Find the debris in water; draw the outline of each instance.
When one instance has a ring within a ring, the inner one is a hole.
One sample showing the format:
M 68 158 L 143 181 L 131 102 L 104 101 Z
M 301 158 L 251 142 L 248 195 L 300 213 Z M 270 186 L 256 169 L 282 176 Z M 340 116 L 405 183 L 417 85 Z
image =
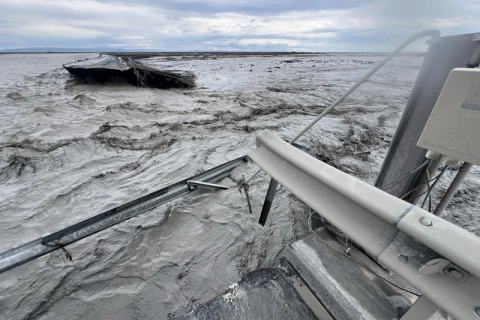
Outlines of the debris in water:
M 82 79 L 88 83 L 127 83 L 138 86 L 160 88 L 164 89 L 173 88 L 190 88 L 195 87 L 196 76 L 192 72 L 176 70 L 161 70 L 141 64 L 141 63 L 130 58 L 124 58 L 108 55 L 102 55 L 93 59 L 86 59 L 63 65 L 70 73 Z
M 239 292 L 239 288 L 238 283 L 234 283 L 228 287 L 227 293 L 224 294 L 223 297 L 225 301 L 229 302 L 233 302 L 234 299 L 238 296 Z

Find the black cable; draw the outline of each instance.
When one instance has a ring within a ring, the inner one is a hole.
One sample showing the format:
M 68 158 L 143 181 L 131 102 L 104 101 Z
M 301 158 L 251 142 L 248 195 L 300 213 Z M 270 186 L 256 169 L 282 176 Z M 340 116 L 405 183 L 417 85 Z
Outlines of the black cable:
M 427 159 L 420 165 L 419 166 L 408 173 L 403 177 L 400 179 L 385 186 L 381 187 L 381 189 L 385 191 L 386 190 L 398 184 L 403 181 L 409 177 L 414 173 L 421 169 L 431 162 L 431 160 L 429 159 Z
M 429 172 L 430 166 L 432 162 L 431 161 L 426 170 L 427 180 L 427 189 L 430 189 L 430 184 L 429 182 L 430 176 Z M 432 198 L 430 193 L 428 197 L 429 201 L 429 210 L 427 211 L 431 212 L 432 204 Z
M 426 190 L 420 194 L 416 196 L 406 199 L 403 199 L 408 202 L 409 201 L 414 200 L 418 198 L 427 193 L 429 189 Z
M 312 212 L 309 217 L 308 220 L 308 224 L 310 229 L 314 235 L 318 238 L 325 244 L 336 251 L 343 255 L 347 257 L 364 268 L 368 271 L 382 279 L 382 280 L 399 289 L 416 296 L 419 297 L 420 295 L 414 292 L 400 286 L 385 278 L 361 262 L 345 253 L 335 247 L 326 241 L 316 233 L 313 229 L 311 225 L 311 218 L 314 213 L 313 209 Z
M 445 165 L 441 172 L 440 173 L 437 178 L 429 189 L 427 195 L 426 195 L 421 207 L 422 208 L 423 208 L 427 200 L 430 195 L 431 191 L 434 189 L 437 184 L 441 179 L 441 178 L 445 172 L 448 166 L 449 165 Z
M 426 184 L 428 184 L 433 181 L 439 177 L 439 175 L 438 175 L 433 178 L 425 182 L 413 189 L 408 192 L 400 197 L 400 199 L 403 199 L 406 201 L 409 201 L 413 199 L 417 198 L 422 195 L 426 193 L 428 190 L 412 198 L 404 199 L 407 195 L 411 194 L 413 192 L 418 189 L 423 187 Z M 430 185 L 428 185 L 428 188 L 430 188 Z
M 430 191 L 431 191 L 429 186 L 428 189 L 423 192 L 420 194 L 416 196 L 408 198 L 409 199 L 404 199 L 405 201 L 409 201 L 414 200 L 420 197 Z M 430 182 L 436 179 L 438 179 L 439 175 L 435 176 L 437 177 L 431 179 Z M 410 192 L 404 195 L 407 195 L 416 189 L 420 188 L 422 186 L 420 186 L 416 188 Z

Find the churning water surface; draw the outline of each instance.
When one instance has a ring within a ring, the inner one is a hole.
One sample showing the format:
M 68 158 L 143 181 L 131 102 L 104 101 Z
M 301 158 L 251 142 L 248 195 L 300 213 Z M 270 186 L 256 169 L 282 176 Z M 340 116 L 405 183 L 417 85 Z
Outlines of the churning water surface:
M 127 85 L 86 85 L 72 78 L 62 67 L 63 63 L 74 61 L 74 54 L 0 54 L 0 251 L 4 251 L 245 154 L 255 147 L 255 134 L 267 128 L 287 139 L 292 136 L 383 57 L 365 54 L 241 56 L 197 55 L 149 58 L 144 62 L 160 67 L 193 71 L 198 77 L 197 88 L 164 90 L 139 88 Z M 250 191 L 254 213 L 249 214 L 245 197 L 234 187 L 242 175 L 248 176 L 257 170 L 254 163 L 245 163 L 220 183 L 233 187 L 224 191 L 197 191 L 67 247 L 73 258 L 73 263 L 66 261 L 63 252 L 56 252 L 2 274 L 0 278 L 0 319 L 168 319 L 185 314 L 193 305 L 215 297 L 251 270 L 269 266 L 280 256 L 284 246 L 307 232 L 306 219 L 308 212 L 281 186 L 266 227 L 262 228 L 257 222 L 268 184 L 268 175 L 262 174 L 254 179 Z M 370 183 L 374 180 L 418 72 L 422 57 L 403 57 L 395 60 L 348 99 L 340 110 L 328 117 L 301 141 L 317 153 L 340 155 L 336 166 Z M 344 155 L 359 149 L 371 151 L 370 156 L 361 158 Z

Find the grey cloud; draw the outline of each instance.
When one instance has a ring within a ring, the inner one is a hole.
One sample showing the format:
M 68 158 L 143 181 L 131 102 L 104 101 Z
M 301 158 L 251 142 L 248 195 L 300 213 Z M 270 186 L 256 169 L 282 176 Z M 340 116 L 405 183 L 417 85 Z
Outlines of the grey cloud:
M 376 1 L 354 0 L 343 1 L 333 0 L 264 1 L 252 0 L 227 1 L 217 0 L 154 1 L 144 0 L 134 3 L 124 0 L 88 0 L 83 2 L 66 0 L 48 1 L 25 0 L 20 2 L 5 0 L 0 3 L 0 48 L 27 46 L 116 47 L 123 46 L 130 49 L 181 50 L 254 50 L 258 51 L 281 50 L 291 51 L 297 47 L 317 51 L 389 51 L 408 35 L 426 28 L 440 28 L 443 34 L 474 33 L 480 13 L 480 6 L 476 0 L 382 0 Z M 424 46 L 418 45 L 412 49 L 421 50 Z
M 178 11 L 187 11 L 202 14 L 208 14 L 226 12 L 232 12 L 254 14 L 259 14 L 259 15 L 276 13 L 293 11 L 318 10 L 335 10 L 351 8 L 361 4 L 366 0 L 296 0 L 281 1 L 275 0 L 265 0 L 261 1 L 255 0 L 240 0 L 236 1 L 214 0 L 190 0 L 168 1 L 141 0 L 137 2 L 152 7 L 158 7 L 169 10 Z M 102 2 L 111 3 L 131 3 L 130 1 L 124 0 L 102 0 Z

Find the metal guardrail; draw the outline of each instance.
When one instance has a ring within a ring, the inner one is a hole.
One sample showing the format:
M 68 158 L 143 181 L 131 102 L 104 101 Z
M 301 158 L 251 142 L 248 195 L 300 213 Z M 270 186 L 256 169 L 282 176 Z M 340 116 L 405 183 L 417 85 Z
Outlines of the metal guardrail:
M 0 273 L 4 272 L 8 270 L 54 251 L 60 249 L 69 244 L 73 243 L 98 232 L 177 198 L 199 189 L 200 187 L 188 183 L 191 179 L 198 182 L 209 183 L 216 182 L 226 177 L 237 165 L 246 160 L 246 156 L 243 156 L 194 176 L 175 183 L 125 204 L 107 211 L 63 229 L 57 231 L 0 254 Z
M 277 181 L 360 245 L 370 254 L 407 281 L 445 311 L 458 320 L 479 320 L 475 312 L 480 306 L 480 238 L 473 234 L 438 217 L 427 211 L 408 203 L 332 167 L 298 150 L 267 130 L 256 136 L 257 148 L 247 155 Z

